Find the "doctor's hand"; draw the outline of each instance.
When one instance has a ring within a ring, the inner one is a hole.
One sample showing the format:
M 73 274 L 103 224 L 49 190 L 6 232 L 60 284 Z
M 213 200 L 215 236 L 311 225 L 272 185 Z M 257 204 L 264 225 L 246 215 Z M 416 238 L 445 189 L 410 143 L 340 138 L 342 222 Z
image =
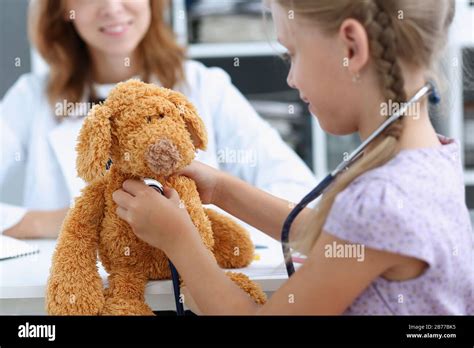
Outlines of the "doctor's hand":
M 126 180 L 123 184 L 121 189 L 114 192 L 112 196 L 114 201 L 118 206 L 116 210 L 118 216 L 128 223 L 137 237 L 154 247 L 161 249 L 169 256 L 174 251 L 176 246 L 189 236 L 197 232 L 186 209 L 183 204 L 180 204 L 180 199 L 177 192 L 173 189 L 164 186 L 164 196 L 141 181 L 135 180 Z
M 3 232 L 4 235 L 16 238 L 57 238 L 63 221 L 69 208 L 63 208 L 63 209 L 43 211 L 36 210 L 28 211 L 18 223 Z
M 196 184 L 201 200 L 203 204 L 213 204 L 216 202 L 219 192 L 219 188 L 223 178 L 226 174 L 214 168 L 202 163 L 197 161 L 193 161 L 192 163 L 177 173 L 186 176 L 194 180 Z

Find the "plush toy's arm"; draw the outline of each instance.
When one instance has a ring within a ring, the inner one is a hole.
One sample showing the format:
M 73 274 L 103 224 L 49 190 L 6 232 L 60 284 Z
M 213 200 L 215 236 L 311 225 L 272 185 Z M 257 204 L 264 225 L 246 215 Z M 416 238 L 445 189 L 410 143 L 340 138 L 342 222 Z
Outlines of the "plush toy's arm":
M 46 309 L 49 314 L 58 315 L 93 315 L 100 314 L 104 303 L 103 288 L 102 280 L 99 275 L 97 267 L 97 258 L 99 231 L 103 215 L 105 202 L 104 197 L 105 183 L 101 176 L 83 189 L 82 194 L 78 197 L 66 216 L 62 226 L 53 258 L 47 287 L 46 302 Z

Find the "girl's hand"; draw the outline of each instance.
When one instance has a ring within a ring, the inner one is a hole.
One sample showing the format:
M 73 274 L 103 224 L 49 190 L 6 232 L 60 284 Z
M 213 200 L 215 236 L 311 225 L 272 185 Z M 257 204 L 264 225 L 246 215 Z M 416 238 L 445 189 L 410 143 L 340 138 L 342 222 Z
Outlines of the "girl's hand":
M 220 184 L 224 175 L 223 172 L 197 161 L 193 161 L 191 164 L 177 173 L 186 176 L 194 180 L 196 184 L 201 200 L 203 204 L 213 204 L 216 202 Z
M 177 192 L 173 189 L 164 186 L 164 196 L 142 182 L 137 180 L 126 180 L 123 184 L 121 189 L 114 192 L 112 196 L 114 201 L 118 206 L 116 211 L 118 216 L 129 223 L 134 233 L 142 240 L 153 246 L 162 250 L 168 255 L 173 252 L 178 241 L 182 243 L 183 238 L 186 238 L 193 233 L 197 233 L 184 205 L 180 200 Z

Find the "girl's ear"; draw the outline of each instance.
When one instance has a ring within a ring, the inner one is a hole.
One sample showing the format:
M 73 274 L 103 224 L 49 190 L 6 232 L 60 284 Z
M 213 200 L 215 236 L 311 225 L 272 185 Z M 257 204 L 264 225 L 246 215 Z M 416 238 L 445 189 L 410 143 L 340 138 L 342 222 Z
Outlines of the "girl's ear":
M 175 91 L 169 90 L 168 100 L 170 100 L 179 110 L 180 114 L 184 121 L 188 131 L 190 133 L 195 149 L 205 150 L 207 145 L 207 134 L 205 126 L 196 109 L 191 103 L 187 101 L 186 97 L 180 93 Z
M 111 129 L 110 118 L 112 115 L 112 110 L 108 107 L 104 105 L 95 105 L 90 111 L 84 122 L 79 134 L 78 141 L 76 148 L 77 153 L 76 164 L 78 175 L 87 182 L 91 182 L 100 175 L 104 175 L 106 164 L 110 158 L 111 142 Z
M 347 68 L 351 74 L 359 73 L 364 68 L 368 61 L 370 53 L 369 50 L 369 40 L 367 32 L 363 25 L 355 19 L 350 18 L 345 20 L 344 20 L 340 27 L 338 35 L 342 43 L 345 54 L 345 58 L 347 58 Z

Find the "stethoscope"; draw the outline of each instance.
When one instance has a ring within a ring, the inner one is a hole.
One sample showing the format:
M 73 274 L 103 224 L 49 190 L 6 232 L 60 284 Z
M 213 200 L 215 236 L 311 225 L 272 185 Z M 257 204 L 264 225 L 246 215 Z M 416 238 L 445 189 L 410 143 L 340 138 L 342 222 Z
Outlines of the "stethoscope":
M 409 107 L 418 102 L 426 95 L 428 95 L 428 99 L 431 104 L 438 104 L 441 99 L 433 83 L 427 82 L 407 103 L 402 103 L 400 108 L 390 117 L 376 130 L 355 150 L 343 161 L 295 206 L 286 219 L 283 225 L 281 235 L 281 240 L 287 273 L 289 278 L 295 271 L 294 265 L 291 258 L 291 253 L 289 245 L 289 235 L 291 226 L 298 214 L 311 202 L 317 199 L 336 178 L 340 173 L 344 171 L 360 158 L 365 148 L 376 138 L 393 123 L 403 116 Z

